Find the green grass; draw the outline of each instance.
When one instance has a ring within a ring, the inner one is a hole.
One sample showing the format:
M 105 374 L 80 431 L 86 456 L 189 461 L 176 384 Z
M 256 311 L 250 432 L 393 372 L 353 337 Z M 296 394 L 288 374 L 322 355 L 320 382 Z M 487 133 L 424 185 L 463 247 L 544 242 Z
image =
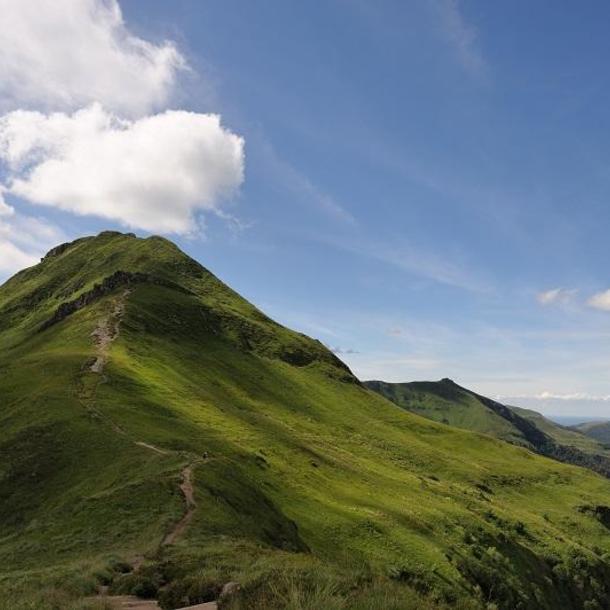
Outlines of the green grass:
M 530 420 L 540 429 L 550 436 L 560 444 L 577 448 L 587 453 L 594 454 L 610 455 L 610 449 L 604 445 L 602 438 L 597 440 L 594 435 L 588 436 L 585 430 L 580 431 L 557 424 L 535 411 L 517 407 L 511 407 L 511 409 L 521 416 Z M 608 439 L 610 442 L 610 435 Z
M 399 406 L 411 412 L 435 421 L 463 429 L 490 435 L 505 441 L 528 447 L 532 447 L 527 439 L 515 425 L 491 409 L 474 395 L 462 389 L 449 379 L 436 382 L 389 383 L 378 381 L 366 381 L 367 387 L 381 394 Z
M 323 345 L 274 323 L 165 240 L 108 234 L 85 240 L 17 276 L 0 288 L 0 395 L 3 399 L 0 414 L 0 598 L 22 600 L 45 587 L 72 598 L 93 592 L 96 582 L 108 582 L 117 592 L 152 590 L 167 608 L 215 595 L 224 582 L 236 580 L 242 588 L 226 608 L 425 608 L 430 607 L 581 608 L 588 601 L 603 604 L 610 594 L 610 537 L 604 524 L 583 506 L 610 506 L 610 482 L 588 471 L 555 462 L 488 436 L 451 428 L 408 413 L 362 386 Z M 98 319 L 109 313 L 116 294 L 109 294 L 41 333 L 36 331 L 61 302 L 71 300 L 117 270 L 146 272 L 178 284 L 190 292 L 144 283 L 132 287 L 121 328 L 103 378 L 82 367 L 95 353 L 90 335 Z M 193 462 L 197 509 L 186 534 L 170 547 L 160 547 L 162 538 L 182 516 L 185 505 L 178 488 L 181 469 Z M 137 574 L 124 574 L 112 568 L 118 558 L 129 562 L 139 555 L 146 559 Z M 163 455 L 134 444 L 146 441 L 168 452 Z
M 565 462 L 588 467 L 610 479 L 610 451 L 608 446 L 579 430 L 560 426 L 534 411 L 516 407 L 509 407 L 459 386 L 448 378 L 437 382 L 388 383 L 381 381 L 366 381 L 366 386 L 408 411 L 438 422 L 463 429 L 486 434 L 517 445 L 526 447 L 536 452 Z
M 586 422 L 575 427 L 576 430 L 596 442 L 604 445 L 610 453 L 610 422 Z

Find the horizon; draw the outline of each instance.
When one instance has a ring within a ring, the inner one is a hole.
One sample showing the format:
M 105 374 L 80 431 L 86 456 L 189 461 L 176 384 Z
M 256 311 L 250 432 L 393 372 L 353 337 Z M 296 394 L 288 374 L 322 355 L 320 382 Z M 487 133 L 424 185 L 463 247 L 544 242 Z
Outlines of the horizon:
M 379 5 L 331 1 L 315 6 L 272 2 L 263 7 L 240 1 L 126 3 L 64 0 L 64 11 L 42 6 L 33 11 L 18 2 L 5 10 L 2 40 L 6 58 L 0 72 L 0 283 L 56 245 L 105 228 L 166 236 L 278 322 L 321 340 L 361 378 L 399 382 L 449 377 L 481 394 L 554 417 L 610 418 L 610 283 L 606 268 L 610 152 L 605 137 L 609 89 L 603 61 L 610 48 L 605 29 L 609 6 L 559 7 L 549 1 L 532 8 L 523 2 L 502 6 L 456 0 L 386 1 Z M 70 57 L 63 41 L 80 45 L 81 58 Z

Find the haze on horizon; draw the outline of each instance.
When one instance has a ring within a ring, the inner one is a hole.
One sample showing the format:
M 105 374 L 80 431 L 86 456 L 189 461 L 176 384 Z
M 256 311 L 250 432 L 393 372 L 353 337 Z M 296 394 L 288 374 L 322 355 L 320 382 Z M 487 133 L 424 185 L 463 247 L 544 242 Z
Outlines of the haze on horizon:
M 548 414 L 610 417 L 610 278 L 607 273 L 610 171 L 607 65 L 609 7 L 602 2 L 569 6 L 551 2 L 498 4 L 460 0 L 295 3 L 276 0 L 262 4 L 235 0 L 118 2 L 114 0 L 62 0 L 35 4 L 2 0 L 0 83 L 0 281 L 34 262 L 55 244 L 108 228 L 166 235 L 221 278 L 281 322 L 324 341 L 362 378 L 392 381 L 451 378 L 482 393 Z

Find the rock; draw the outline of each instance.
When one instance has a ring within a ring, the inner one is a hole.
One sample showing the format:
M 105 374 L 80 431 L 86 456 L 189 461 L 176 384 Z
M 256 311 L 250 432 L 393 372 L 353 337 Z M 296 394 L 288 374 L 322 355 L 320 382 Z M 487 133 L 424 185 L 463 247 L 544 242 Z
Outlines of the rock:
M 238 591 L 240 587 L 239 583 L 231 581 L 224 585 L 219 596 L 219 601 L 223 601 L 228 599 Z
M 131 286 L 136 284 L 147 283 L 164 286 L 186 294 L 191 294 L 188 290 L 172 282 L 143 273 L 137 272 L 133 273 L 119 270 L 103 279 L 101 283 L 95 284 L 92 289 L 81 294 L 80 296 L 73 300 L 65 302 L 59 305 L 52 317 L 47 320 L 40 326 L 39 331 L 43 331 L 93 302 L 112 292 L 117 288 L 123 286 Z

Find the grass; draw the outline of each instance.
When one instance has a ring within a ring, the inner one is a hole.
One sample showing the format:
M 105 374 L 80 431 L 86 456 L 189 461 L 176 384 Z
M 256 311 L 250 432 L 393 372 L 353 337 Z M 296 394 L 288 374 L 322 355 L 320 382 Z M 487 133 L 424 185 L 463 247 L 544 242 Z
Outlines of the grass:
M 600 473 L 610 477 L 610 449 L 592 434 L 559 425 L 532 410 L 503 405 L 461 387 L 447 378 L 437 382 L 390 383 L 379 381 L 366 381 L 365 385 L 408 411 L 438 422 L 464 429 L 489 435 L 517 445 L 526 447 L 544 455 L 579 465 L 587 466 Z
M 576 428 L 579 432 L 596 442 L 603 444 L 610 453 L 610 422 L 588 422 L 578 425 Z
M 610 456 L 610 450 L 608 446 L 604 445 L 602 438 L 596 440 L 595 435 L 587 436 L 586 431 L 581 432 L 558 424 L 546 418 L 539 413 L 531 410 L 517 407 L 511 407 L 516 413 L 526 418 L 535 423 L 537 427 L 541 429 L 559 443 L 563 445 L 574 447 L 584 452 L 591 454 L 598 454 Z
M 388 383 L 379 381 L 366 382 L 367 387 L 381 394 L 399 406 L 411 412 L 435 421 L 463 429 L 490 435 L 503 440 L 531 448 L 530 444 L 522 432 L 509 421 L 483 404 L 475 395 L 465 391 L 448 379 L 437 382 Z
M 0 395 L 4 398 L 0 415 L 0 597 L 18 603 L 45 587 L 72 600 L 89 594 L 102 582 L 121 592 L 153 592 L 167 609 L 216 595 L 224 583 L 235 580 L 242 586 L 226 608 L 425 608 L 464 607 L 581 608 L 587 602 L 603 604 L 610 594 L 610 539 L 606 526 L 586 506 L 610 506 L 610 482 L 586 470 L 552 461 L 491 437 L 444 426 L 406 412 L 361 385 L 323 345 L 277 325 L 160 237 L 141 240 L 114 233 L 80 241 L 63 253 L 21 273 L 0 288 Z M 149 283 L 132 287 L 121 328 L 102 378 L 82 367 L 95 353 L 90 335 L 100 317 L 107 315 L 117 294 L 109 294 L 41 333 L 36 331 L 61 302 L 74 298 L 117 270 L 147 272 L 179 284 L 184 290 Z M 185 511 L 178 485 L 183 467 L 193 463 L 197 509 L 187 531 L 173 546 L 163 547 L 160 542 Z M 145 557 L 140 570 L 126 573 L 111 566 Z M 142 441 L 166 451 L 162 454 L 135 444 Z

